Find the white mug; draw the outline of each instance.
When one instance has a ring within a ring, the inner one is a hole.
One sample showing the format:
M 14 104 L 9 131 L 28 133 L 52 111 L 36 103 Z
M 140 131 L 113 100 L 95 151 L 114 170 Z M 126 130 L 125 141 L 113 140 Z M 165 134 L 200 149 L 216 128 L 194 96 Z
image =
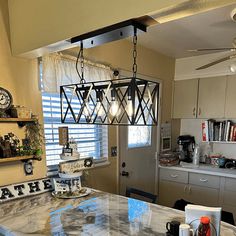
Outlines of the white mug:
M 194 235 L 194 233 L 193 229 L 190 229 L 190 225 L 186 224 L 181 224 L 179 227 L 179 236 L 187 236 Z

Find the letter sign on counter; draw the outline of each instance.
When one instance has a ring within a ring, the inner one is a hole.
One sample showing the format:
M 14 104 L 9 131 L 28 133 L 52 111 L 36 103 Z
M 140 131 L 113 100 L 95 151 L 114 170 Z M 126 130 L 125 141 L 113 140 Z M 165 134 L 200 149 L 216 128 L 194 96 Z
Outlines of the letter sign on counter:
M 41 193 L 46 192 L 53 189 L 51 181 L 49 178 L 45 178 L 45 179 L 36 180 L 13 185 L 6 186 L 0 187 L 0 203 L 6 201 L 24 197 Z

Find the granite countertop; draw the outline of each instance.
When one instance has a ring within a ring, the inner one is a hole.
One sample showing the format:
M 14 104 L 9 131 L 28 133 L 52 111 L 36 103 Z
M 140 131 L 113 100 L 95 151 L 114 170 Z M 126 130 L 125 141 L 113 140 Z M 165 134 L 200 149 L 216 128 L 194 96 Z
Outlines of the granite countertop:
M 57 199 L 51 196 L 49 192 L 35 196 L 4 203 L 1 204 L 0 213 L 0 234 L 9 236 L 18 235 L 56 235 L 60 236 L 69 235 L 94 235 L 98 236 L 111 235 L 165 235 L 166 230 L 165 228 L 166 222 L 173 220 L 184 222 L 184 212 L 154 204 L 147 203 L 142 201 L 131 199 L 117 195 L 101 192 L 92 191 L 90 195 L 86 197 L 75 199 Z M 222 222 L 221 227 L 221 236 L 228 235 L 236 235 L 236 228 L 228 224 Z
M 163 166 L 159 165 L 160 168 L 162 168 L 176 170 L 186 171 L 188 172 L 199 173 L 212 175 L 226 177 L 232 178 L 236 178 L 236 169 L 227 169 L 223 168 L 215 167 L 211 165 L 204 164 L 200 164 L 199 167 L 190 167 L 184 166 L 184 167 L 180 165 L 172 166 Z

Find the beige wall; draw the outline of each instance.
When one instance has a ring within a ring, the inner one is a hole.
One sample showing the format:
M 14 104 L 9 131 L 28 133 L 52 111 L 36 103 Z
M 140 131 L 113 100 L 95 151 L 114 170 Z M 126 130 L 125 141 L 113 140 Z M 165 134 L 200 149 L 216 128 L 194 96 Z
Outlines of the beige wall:
M 10 91 L 12 95 L 14 100 L 14 104 L 23 105 L 31 108 L 34 114 L 42 115 L 41 104 L 41 97 L 38 88 L 38 82 L 37 60 L 29 60 L 19 59 L 11 56 L 11 53 L 9 41 L 9 29 L 7 1 L 5 0 L 0 0 L 0 71 L 0 86 Z M 23 170 L 23 162 L 17 162 L 5 165 L 6 164 L 0 164 L 0 186 L 12 183 L 20 182 L 24 181 L 43 177 L 46 175 L 45 158 L 42 162 L 34 161 L 34 175 L 26 177 Z M 0 135 L 3 135 L 9 132 L 13 132 L 23 139 L 24 136 L 24 131 L 18 128 L 17 124 L 10 124 L 0 123 Z
M 36 60 L 26 60 L 12 57 L 10 49 L 6 0 L 0 0 L 0 31 L 1 35 L 0 42 L 0 85 L 10 91 L 14 98 L 14 103 L 26 106 L 32 108 L 33 112 L 42 118 L 41 101 L 41 96 L 38 87 L 38 68 Z M 174 59 L 165 56 L 148 49 L 138 46 L 138 72 L 156 78 L 163 79 L 163 103 L 162 121 L 170 121 L 171 97 L 172 81 L 174 77 Z M 126 40 L 122 40 L 104 45 L 96 48 L 85 50 L 85 56 L 92 60 L 110 64 L 112 67 L 127 70 L 131 70 L 132 66 L 132 45 L 130 41 Z M 118 172 L 118 158 L 109 158 L 111 165 L 106 167 L 101 167 L 90 172 L 89 180 L 93 187 L 111 192 L 117 192 Z M 0 186 L 7 184 L 24 181 L 34 178 L 44 177 L 46 173 L 45 161 L 41 162 L 35 161 L 34 175 L 26 178 L 23 171 L 23 167 L 22 163 L 16 163 L 9 165 L 0 165 Z M 4 134 L 10 130 L 22 136 L 24 131 L 19 131 L 17 125 L 8 125 L 0 126 L 0 134 Z M 117 145 L 117 134 L 115 126 L 109 129 L 109 147 Z
M 64 40 L 68 39 L 75 36 L 119 22 L 129 19 L 142 16 L 154 11 L 159 12 L 160 10 L 170 6 L 174 6 L 188 0 L 149 0 L 148 2 L 141 0 L 125 0 L 113 1 L 101 0 L 97 1 L 91 0 L 39 0 L 9 0 L 9 7 L 11 28 L 12 46 L 13 53 L 16 55 L 23 53 Z

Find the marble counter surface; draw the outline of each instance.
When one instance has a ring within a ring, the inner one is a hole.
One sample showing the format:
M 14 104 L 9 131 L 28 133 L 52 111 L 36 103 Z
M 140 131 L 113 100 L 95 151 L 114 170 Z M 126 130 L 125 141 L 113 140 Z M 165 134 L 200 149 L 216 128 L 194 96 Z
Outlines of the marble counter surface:
M 184 212 L 157 205 L 112 194 L 100 192 L 93 192 L 88 196 L 83 198 L 66 200 L 53 198 L 49 192 L 35 196 L 0 204 L 0 234 L 9 236 L 18 235 L 55 235 L 59 236 L 70 235 L 94 235 L 98 236 L 119 235 L 165 235 L 165 228 L 166 222 L 173 220 L 184 222 Z M 236 235 L 236 228 L 227 224 L 221 223 L 221 236 L 225 236 Z
M 204 164 L 200 164 L 199 167 L 183 167 L 179 165 L 175 166 L 160 166 L 159 164 L 159 168 L 163 168 L 168 169 L 185 171 L 189 172 L 207 174 L 212 175 L 219 176 L 223 177 L 236 178 L 236 169 L 229 169 L 214 167 L 211 165 Z

